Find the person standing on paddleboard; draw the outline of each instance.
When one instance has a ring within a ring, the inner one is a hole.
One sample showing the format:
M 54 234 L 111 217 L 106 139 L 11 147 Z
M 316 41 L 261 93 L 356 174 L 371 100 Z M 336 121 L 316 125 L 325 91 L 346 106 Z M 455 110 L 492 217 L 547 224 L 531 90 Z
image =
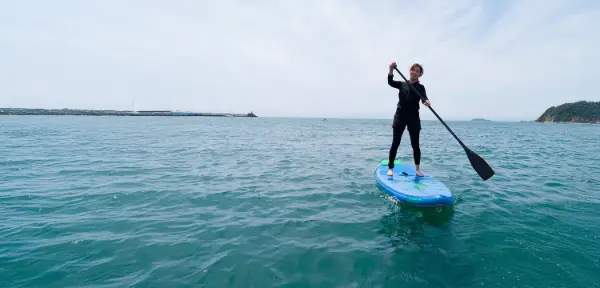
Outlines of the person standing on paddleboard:
M 399 99 L 393 121 L 393 138 L 391 147 L 389 153 L 389 158 L 388 171 L 387 175 L 392 176 L 397 151 L 400 144 L 402 135 L 405 129 L 409 132 L 417 176 L 424 176 L 420 170 L 420 163 L 421 153 L 419 145 L 419 139 L 421 127 L 419 112 L 419 100 L 425 105 L 429 106 L 430 102 L 427 96 L 425 88 L 418 80 L 423 74 L 423 69 L 421 65 L 417 63 L 413 64 L 410 69 L 410 77 L 409 82 L 421 95 L 424 99 L 420 99 L 419 95 L 409 87 L 407 83 L 403 81 L 397 81 L 393 80 L 393 72 L 396 67 L 396 63 L 394 62 L 389 65 L 388 82 L 390 86 L 399 90 L 398 95 Z

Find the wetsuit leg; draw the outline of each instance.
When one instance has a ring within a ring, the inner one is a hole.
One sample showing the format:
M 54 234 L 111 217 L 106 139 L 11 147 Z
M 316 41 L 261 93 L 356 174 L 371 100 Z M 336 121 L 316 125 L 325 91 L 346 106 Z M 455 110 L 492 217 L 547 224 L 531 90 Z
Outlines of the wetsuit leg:
M 421 153 L 419 140 L 421 127 L 420 126 L 420 120 L 418 119 L 414 121 L 408 127 L 409 137 L 410 135 L 411 144 L 413 151 L 413 156 L 415 164 L 416 165 L 420 165 Z
M 406 123 L 402 122 L 398 123 L 393 125 L 393 136 L 392 145 L 389 152 L 389 160 L 388 167 L 391 169 L 395 168 L 394 167 L 394 163 L 399 146 L 401 141 L 402 135 L 405 129 L 406 125 Z

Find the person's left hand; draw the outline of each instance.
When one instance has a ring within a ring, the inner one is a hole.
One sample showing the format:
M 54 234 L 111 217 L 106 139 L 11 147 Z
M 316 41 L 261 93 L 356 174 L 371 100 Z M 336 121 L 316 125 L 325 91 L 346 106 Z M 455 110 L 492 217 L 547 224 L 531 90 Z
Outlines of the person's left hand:
M 423 105 L 430 106 L 430 101 L 429 100 L 425 100 L 426 101 L 422 103 L 425 104 Z

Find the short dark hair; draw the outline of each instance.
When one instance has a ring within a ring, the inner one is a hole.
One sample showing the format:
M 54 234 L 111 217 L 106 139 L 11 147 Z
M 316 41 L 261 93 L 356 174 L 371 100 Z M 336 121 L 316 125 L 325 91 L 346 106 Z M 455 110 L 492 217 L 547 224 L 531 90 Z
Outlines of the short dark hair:
M 414 63 L 411 67 L 410 69 L 412 70 L 415 66 L 418 66 L 419 67 L 421 72 L 420 75 L 421 76 L 422 76 L 424 72 L 423 68 L 420 64 L 416 63 Z

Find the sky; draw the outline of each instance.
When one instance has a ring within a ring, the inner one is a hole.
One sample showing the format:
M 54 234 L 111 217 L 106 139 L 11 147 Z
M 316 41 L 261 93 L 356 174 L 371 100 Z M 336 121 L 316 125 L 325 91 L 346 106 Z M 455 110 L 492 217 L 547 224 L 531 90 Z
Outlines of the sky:
M 411 63 L 423 64 L 424 74 L 420 81 L 425 86 L 433 108 L 445 120 L 466 120 L 474 118 L 514 121 L 535 119 L 551 106 L 580 100 L 599 101 L 600 1 L 586 0 L 421 0 L 417 1 L 391 0 L 372 1 L 336 0 L 237 1 L 173 0 L 90 1 L 0 0 L 0 107 L 144 110 L 160 109 L 202 112 L 253 113 L 266 117 L 338 117 L 391 119 L 398 101 L 397 90 L 387 85 L 388 66 L 393 60 L 406 77 Z M 425 106 L 421 107 L 421 119 L 437 119 Z

